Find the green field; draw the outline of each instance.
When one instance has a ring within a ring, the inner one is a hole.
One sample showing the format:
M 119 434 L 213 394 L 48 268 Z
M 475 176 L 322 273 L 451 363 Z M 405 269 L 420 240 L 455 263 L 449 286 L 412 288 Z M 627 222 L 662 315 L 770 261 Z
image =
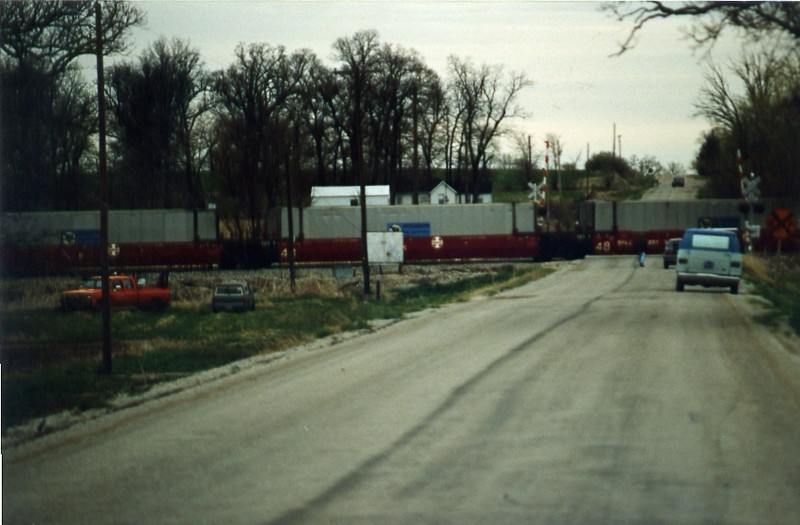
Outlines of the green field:
M 370 321 L 400 318 L 409 313 L 439 306 L 477 294 L 488 294 L 542 277 L 552 271 L 536 264 L 517 271 L 512 265 L 503 265 L 493 270 L 447 284 L 423 283 L 393 291 L 387 290 L 380 300 L 365 296 L 356 290 L 329 296 L 318 294 L 260 297 L 254 312 L 213 314 L 206 303 L 176 304 L 161 312 L 126 310 L 112 312 L 112 374 L 100 374 L 102 321 L 100 314 L 87 312 L 63 313 L 54 308 L 19 309 L 3 312 L 0 339 L 2 350 L 2 426 L 4 430 L 22 422 L 66 410 L 76 411 L 105 406 L 110 399 L 122 393 L 139 394 L 157 383 L 220 366 L 249 357 L 276 352 L 333 334 L 368 328 Z

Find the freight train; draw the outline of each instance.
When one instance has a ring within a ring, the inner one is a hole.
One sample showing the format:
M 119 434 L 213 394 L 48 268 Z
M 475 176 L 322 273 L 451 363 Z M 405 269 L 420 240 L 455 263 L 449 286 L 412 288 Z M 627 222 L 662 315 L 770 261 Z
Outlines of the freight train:
M 702 226 L 733 228 L 746 236 L 746 219 L 755 225 L 774 225 L 774 208 L 766 203 L 765 212 L 743 215 L 740 200 L 720 200 L 625 202 L 586 201 L 579 204 L 577 222 L 567 228 L 549 226 L 533 203 L 514 203 L 372 206 L 368 208 L 367 231 L 402 233 L 401 261 L 408 263 L 490 259 L 547 260 L 555 258 L 573 259 L 591 255 L 633 254 L 639 241 L 646 241 L 649 253 L 661 253 L 669 238 L 679 237 L 686 228 Z M 254 245 L 228 241 L 220 235 L 220 223 L 215 210 L 139 210 L 109 212 L 109 247 L 112 268 L 129 271 L 146 268 L 167 269 L 233 267 L 258 267 L 289 263 L 289 246 L 293 248 L 294 262 L 305 264 L 332 264 L 361 262 L 360 213 L 358 206 L 316 206 L 292 210 L 293 242 L 289 244 L 289 222 L 286 208 L 275 222 L 280 224 L 269 239 Z M 2 213 L 2 268 L 4 275 L 45 275 L 91 271 L 101 265 L 99 218 L 98 212 Z M 752 238 L 754 249 L 776 251 L 778 240 L 783 251 L 799 251 L 800 243 L 795 220 L 800 209 L 783 209 L 789 216 L 780 235 L 765 229 L 758 238 Z
M 577 222 L 568 228 L 549 227 L 533 204 L 486 204 L 370 207 L 368 212 L 367 231 L 403 231 L 403 257 L 405 262 L 442 261 L 476 259 L 522 259 L 549 260 L 555 258 L 573 259 L 589 255 L 633 254 L 639 242 L 646 242 L 648 253 L 662 253 L 669 238 L 680 237 L 685 229 L 702 226 L 733 229 L 745 236 L 748 220 L 757 225 L 768 223 L 768 211 L 744 216 L 741 201 L 732 199 L 685 201 L 585 201 L 579 204 Z M 299 262 L 353 262 L 361 259 L 360 218 L 358 207 L 307 207 L 301 214 L 295 209 L 292 223 L 296 225 L 294 249 L 295 260 Z M 751 239 L 755 249 L 775 250 L 775 240 L 768 233 Z M 288 214 L 283 210 L 281 262 L 288 260 Z M 796 232 L 782 240 L 783 251 L 796 251 L 800 245 Z
M 222 247 L 219 238 L 216 212 L 212 210 L 162 210 L 117 210 L 108 212 L 108 231 L 110 263 L 114 269 L 125 270 L 155 268 L 213 267 L 219 264 Z M 100 219 L 99 212 L 85 211 L 60 211 L 56 212 L 4 213 L 0 217 L 0 237 L 2 258 L 0 264 L 3 275 L 14 276 L 50 275 L 97 270 L 102 266 Z

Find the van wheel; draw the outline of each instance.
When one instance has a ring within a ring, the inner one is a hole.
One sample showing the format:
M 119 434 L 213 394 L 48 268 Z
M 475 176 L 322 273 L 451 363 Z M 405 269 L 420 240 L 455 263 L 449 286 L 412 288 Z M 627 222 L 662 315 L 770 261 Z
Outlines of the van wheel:
M 733 294 L 738 294 L 738 284 L 737 284 L 730 286 L 730 293 Z
M 684 290 L 684 284 L 682 281 L 678 280 L 676 282 L 676 291 L 681 292 L 685 291 Z

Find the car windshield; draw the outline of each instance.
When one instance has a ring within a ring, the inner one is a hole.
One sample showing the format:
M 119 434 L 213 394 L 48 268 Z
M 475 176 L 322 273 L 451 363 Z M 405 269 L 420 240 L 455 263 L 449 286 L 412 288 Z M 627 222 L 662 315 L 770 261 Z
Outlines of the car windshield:
M 82 284 L 82 288 L 99 289 L 102 287 L 102 283 L 101 279 L 88 279 Z
M 215 291 L 215 295 L 226 295 L 224 296 L 233 295 L 243 295 L 243 290 L 241 286 L 235 285 L 224 285 L 222 286 L 218 286 Z

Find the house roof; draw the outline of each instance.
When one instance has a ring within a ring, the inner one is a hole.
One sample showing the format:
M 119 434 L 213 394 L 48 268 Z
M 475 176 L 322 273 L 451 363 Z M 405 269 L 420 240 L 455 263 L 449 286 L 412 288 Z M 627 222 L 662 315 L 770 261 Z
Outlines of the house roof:
M 419 190 L 422 193 L 431 193 L 435 188 L 441 184 L 445 184 L 454 191 L 460 194 L 464 194 L 464 185 L 456 182 L 448 183 L 443 180 L 435 180 L 428 184 L 420 181 Z M 485 182 L 479 183 L 478 187 L 479 193 L 484 194 L 492 193 L 492 182 Z M 398 193 L 411 193 L 413 190 L 413 185 L 410 183 L 401 183 L 396 186 Z

